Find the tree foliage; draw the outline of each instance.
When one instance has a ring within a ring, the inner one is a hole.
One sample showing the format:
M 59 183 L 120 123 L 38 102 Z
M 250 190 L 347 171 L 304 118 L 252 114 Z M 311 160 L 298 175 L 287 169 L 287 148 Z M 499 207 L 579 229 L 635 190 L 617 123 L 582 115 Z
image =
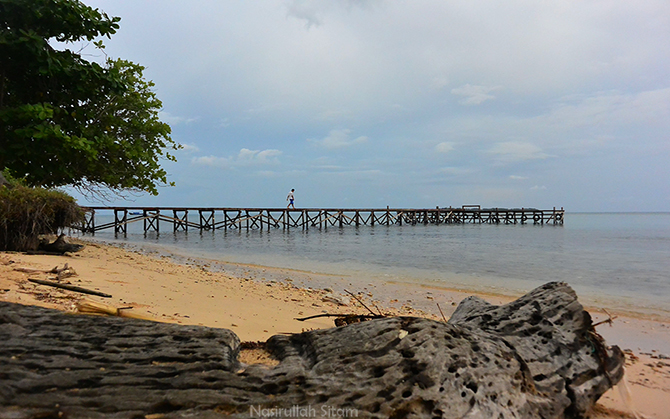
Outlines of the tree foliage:
M 170 127 L 159 120 L 158 113 L 162 106 L 152 89 L 154 84 L 143 79 L 143 67 L 127 61 L 107 59 L 101 64 L 84 59 L 80 53 L 67 48 L 57 50 L 54 45 L 72 46 L 76 42 L 94 41 L 98 37 L 113 35 L 118 28 L 119 17 L 111 17 L 76 0 L 0 0 L 0 170 L 6 167 L 13 176 L 25 179 L 28 185 L 48 187 L 72 185 L 86 191 L 94 191 L 109 187 L 112 191 L 139 190 L 157 194 L 159 186 L 167 184 L 167 173 L 160 165 L 160 159 L 175 160 L 169 151 L 181 147 L 170 138 Z M 94 45 L 101 50 L 105 47 L 100 40 Z

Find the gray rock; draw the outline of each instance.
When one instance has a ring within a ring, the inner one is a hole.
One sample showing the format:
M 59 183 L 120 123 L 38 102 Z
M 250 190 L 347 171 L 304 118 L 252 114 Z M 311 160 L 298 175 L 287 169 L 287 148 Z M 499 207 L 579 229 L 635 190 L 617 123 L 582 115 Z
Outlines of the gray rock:
M 138 320 L 71 315 L 40 308 L 0 302 L 0 418 L 68 417 L 73 418 L 127 418 L 161 414 L 163 418 L 285 416 L 302 414 L 311 417 L 354 416 L 376 418 L 580 418 L 605 390 L 622 378 L 623 354 L 615 347 L 609 350 L 591 329 L 590 319 L 567 284 L 551 283 L 506 306 L 495 307 L 473 297 L 463 302 L 448 323 L 409 317 L 383 318 L 337 328 L 269 338 L 266 347 L 280 362 L 276 367 L 240 364 L 237 358 L 240 346 L 238 337 L 229 330 L 155 323 Z
M 619 347 L 606 348 L 603 339 L 593 330 L 591 317 L 578 301 L 575 293 L 566 283 L 552 282 L 538 288 L 509 304 L 495 307 L 476 297 L 470 297 L 464 300 L 449 319 L 449 323 L 495 334 L 527 364 L 537 390 L 553 400 L 552 408 L 556 410 L 551 417 L 560 417 L 561 411 L 566 410 L 566 417 L 580 417 L 597 401 L 600 396 L 623 377 L 624 356 Z
M 337 296 L 331 293 L 328 293 L 322 297 L 322 302 L 328 302 L 336 304 L 340 306 L 348 306 L 350 302 L 348 298 L 344 298 L 340 296 Z

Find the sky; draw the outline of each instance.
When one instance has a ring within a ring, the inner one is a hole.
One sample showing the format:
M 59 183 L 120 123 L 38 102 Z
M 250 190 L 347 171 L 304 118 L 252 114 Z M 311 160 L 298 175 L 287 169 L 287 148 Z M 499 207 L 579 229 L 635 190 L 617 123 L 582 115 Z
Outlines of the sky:
M 455 206 L 564 208 L 568 211 L 670 211 L 670 3 L 666 0 L 539 1 L 365 0 L 196 0 L 84 0 L 85 4 L 121 18 L 119 31 L 110 39 L 104 38 L 108 57 L 126 59 L 145 66 L 145 78 L 155 82 L 155 92 L 163 104 L 161 119 L 172 126 L 172 138 L 185 147 L 176 153 L 177 163 L 163 163 L 176 187 L 161 187 L 158 197 L 144 194 L 110 200 L 109 205 L 208 207 L 284 207 L 288 191 L 294 187 L 297 208 L 428 208 Z M 83 52 L 93 57 L 100 54 L 90 45 Z M 77 195 L 81 204 L 101 204 Z

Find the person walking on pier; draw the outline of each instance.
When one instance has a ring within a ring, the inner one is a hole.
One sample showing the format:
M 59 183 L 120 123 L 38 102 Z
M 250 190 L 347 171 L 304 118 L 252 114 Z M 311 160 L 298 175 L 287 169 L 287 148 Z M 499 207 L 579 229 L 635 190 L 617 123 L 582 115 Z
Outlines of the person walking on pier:
M 287 197 L 287 201 L 289 201 L 289 203 L 287 206 L 287 208 L 292 207 L 290 208 L 295 209 L 294 202 L 294 188 L 293 190 L 292 188 Z

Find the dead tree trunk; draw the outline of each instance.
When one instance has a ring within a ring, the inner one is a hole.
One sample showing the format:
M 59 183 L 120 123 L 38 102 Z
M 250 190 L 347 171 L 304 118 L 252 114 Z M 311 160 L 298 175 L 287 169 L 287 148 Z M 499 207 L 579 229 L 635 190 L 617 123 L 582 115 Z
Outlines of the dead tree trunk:
M 363 418 L 413 417 L 420 418 L 578 418 L 623 375 L 623 355 L 617 347 L 608 348 L 592 329 L 590 318 L 566 283 L 550 283 L 507 305 L 496 307 L 474 298 L 465 300 L 448 323 L 409 317 L 388 317 L 336 328 L 270 338 L 265 347 L 281 362 L 273 368 L 239 363 L 238 358 L 240 339 L 230 330 L 147 322 L 139 320 L 69 315 L 45 309 L 0 302 L 0 417 L 128 418 L 155 415 L 172 418 L 229 416 L 247 418 L 258 409 L 289 409 L 294 406 L 314 408 L 314 417 L 325 416 L 329 408 L 342 409 Z

